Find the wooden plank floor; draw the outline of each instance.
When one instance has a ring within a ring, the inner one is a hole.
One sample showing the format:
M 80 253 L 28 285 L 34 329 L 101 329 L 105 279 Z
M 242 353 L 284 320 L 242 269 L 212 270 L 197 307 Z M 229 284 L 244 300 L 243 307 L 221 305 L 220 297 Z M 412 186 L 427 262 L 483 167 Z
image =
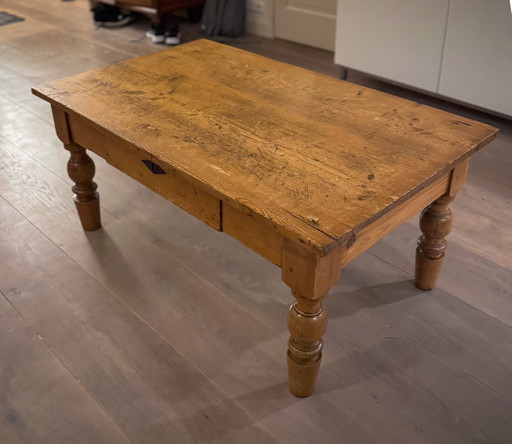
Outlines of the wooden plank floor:
M 145 20 L 117 30 L 93 29 L 86 1 L 3 0 L 0 9 L 24 17 L 26 21 L 0 27 L 0 443 L 94 443 L 396 443 L 512 443 L 512 122 L 378 82 L 358 73 L 349 72 L 349 80 L 424 102 L 501 127 L 502 135 L 486 149 L 474 156 L 468 183 L 453 205 L 455 220 L 448 256 L 437 290 L 425 293 L 411 285 L 415 242 L 419 232 L 415 217 L 342 270 L 342 279 L 326 303 L 331 316 L 317 393 L 308 399 L 295 399 L 287 392 L 285 358 L 287 336 L 286 313 L 292 299 L 278 269 L 228 237 L 209 228 L 98 159 L 96 163 L 104 227 L 96 232 L 84 233 L 78 224 L 66 171 L 67 154 L 55 136 L 49 106 L 30 94 L 30 86 L 164 48 L 143 38 L 149 22 Z M 339 73 L 329 53 L 281 41 L 245 36 L 233 45 L 334 76 Z M 185 40 L 199 37 L 197 25 L 184 27 Z

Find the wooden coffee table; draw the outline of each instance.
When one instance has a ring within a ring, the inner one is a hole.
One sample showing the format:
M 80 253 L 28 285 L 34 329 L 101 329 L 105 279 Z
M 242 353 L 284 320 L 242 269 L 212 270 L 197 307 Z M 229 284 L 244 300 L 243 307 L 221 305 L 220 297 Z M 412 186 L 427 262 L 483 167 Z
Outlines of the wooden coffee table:
M 422 105 L 202 39 L 173 49 L 59 80 L 34 89 L 33 93 L 51 103 L 57 134 L 71 154 L 68 166 L 80 220 L 85 230 L 100 229 L 99 197 L 93 179 L 95 168 L 85 149 L 91 150 L 122 171 L 212 227 L 229 234 L 282 269 L 282 277 L 295 298 L 287 317 L 291 335 L 288 345 L 289 384 L 292 393 L 303 398 L 313 392 L 322 354 L 322 338 L 327 326 L 327 313 L 321 302 L 338 281 L 341 268 L 411 216 L 421 211 L 421 235 L 416 253 L 415 285 L 422 290 L 433 289 L 443 261 L 451 220 L 450 203 L 465 181 L 471 156 L 496 136 L 495 128 Z

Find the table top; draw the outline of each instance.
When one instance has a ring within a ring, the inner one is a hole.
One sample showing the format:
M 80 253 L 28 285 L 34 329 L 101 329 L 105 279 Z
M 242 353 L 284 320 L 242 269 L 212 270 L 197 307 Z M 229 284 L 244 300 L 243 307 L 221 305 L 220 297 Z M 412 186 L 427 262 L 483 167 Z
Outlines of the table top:
M 276 228 L 292 233 L 302 241 L 322 250 L 338 242 L 381 216 L 454 167 L 494 138 L 498 130 L 490 126 L 393 96 L 206 40 L 199 40 L 171 49 L 52 82 L 33 89 L 34 93 L 72 115 L 76 115 L 145 151 L 223 201 L 245 211 L 259 214 Z

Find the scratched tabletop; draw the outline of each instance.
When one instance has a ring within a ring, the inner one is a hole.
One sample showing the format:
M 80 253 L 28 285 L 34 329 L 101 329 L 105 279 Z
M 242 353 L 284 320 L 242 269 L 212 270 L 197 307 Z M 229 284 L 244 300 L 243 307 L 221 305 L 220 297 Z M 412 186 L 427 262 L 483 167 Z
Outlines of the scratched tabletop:
M 493 139 L 497 130 L 489 126 L 426 106 L 206 40 L 199 40 L 166 51 L 130 60 L 53 82 L 34 89 L 34 93 L 69 113 L 75 113 L 94 125 L 119 137 L 187 177 L 221 200 L 264 217 L 269 223 L 296 232 L 300 238 L 321 248 L 339 240 L 376 219 L 430 183 Z

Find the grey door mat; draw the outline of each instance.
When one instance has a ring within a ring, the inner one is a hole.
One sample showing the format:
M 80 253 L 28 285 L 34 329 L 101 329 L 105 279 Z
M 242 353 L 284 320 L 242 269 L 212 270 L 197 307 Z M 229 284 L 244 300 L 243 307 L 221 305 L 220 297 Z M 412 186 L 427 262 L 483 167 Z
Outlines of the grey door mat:
M 17 22 L 24 21 L 25 19 L 21 17 L 11 14 L 6 12 L 0 11 L 0 26 L 6 25 Z

